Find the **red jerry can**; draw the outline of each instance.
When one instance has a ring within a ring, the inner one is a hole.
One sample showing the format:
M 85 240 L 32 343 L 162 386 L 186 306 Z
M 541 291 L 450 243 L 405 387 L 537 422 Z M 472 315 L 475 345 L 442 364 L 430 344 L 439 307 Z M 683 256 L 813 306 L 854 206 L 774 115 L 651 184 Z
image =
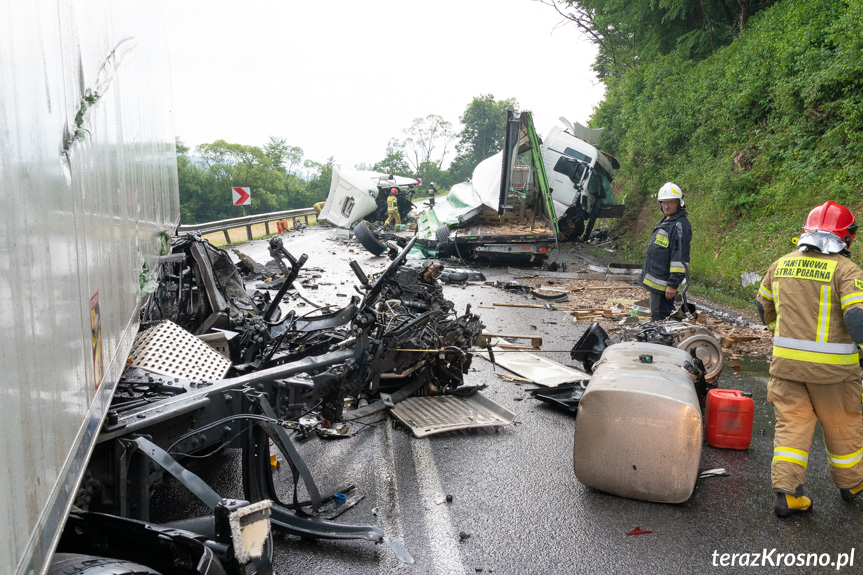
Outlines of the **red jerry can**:
M 704 427 L 706 440 L 709 445 L 717 448 L 747 450 L 751 442 L 754 412 L 754 403 L 751 397 L 751 393 L 727 389 L 713 389 L 708 392 L 706 402 Z

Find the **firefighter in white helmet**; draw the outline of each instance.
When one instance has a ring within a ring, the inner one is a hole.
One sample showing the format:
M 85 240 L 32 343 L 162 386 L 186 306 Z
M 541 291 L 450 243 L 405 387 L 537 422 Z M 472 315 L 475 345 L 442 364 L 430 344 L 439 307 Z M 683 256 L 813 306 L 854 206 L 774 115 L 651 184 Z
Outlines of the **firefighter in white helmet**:
M 775 513 L 781 517 L 811 510 L 812 502 L 803 491 L 815 423 L 821 421 L 831 477 L 845 501 L 853 499 L 863 488 L 863 416 L 861 412 L 861 372 L 857 344 L 863 342 L 863 271 L 849 259 L 849 249 L 858 229 L 853 214 L 843 206 L 829 201 L 811 210 L 796 249 L 772 264 L 762 282 L 757 297 L 757 308 L 762 320 L 774 334 L 773 353 L 766 399 L 773 403 L 776 417 L 774 447 L 771 471 Z
M 647 249 L 645 260 L 639 282 L 649 291 L 650 298 L 651 320 L 656 321 L 666 320 L 673 311 L 673 301 L 678 289 L 685 278 L 689 259 L 692 231 L 684 207 L 685 203 L 681 189 L 673 183 L 667 182 L 659 191 L 657 198 L 664 217 L 656 226 Z

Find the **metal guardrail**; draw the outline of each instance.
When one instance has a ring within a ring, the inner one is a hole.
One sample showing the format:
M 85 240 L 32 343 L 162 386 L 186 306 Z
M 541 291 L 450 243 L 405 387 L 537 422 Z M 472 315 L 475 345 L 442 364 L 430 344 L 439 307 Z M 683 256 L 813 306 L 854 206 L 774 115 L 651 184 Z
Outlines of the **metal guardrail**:
M 273 212 L 198 224 L 188 225 L 180 225 L 177 229 L 177 234 L 189 232 L 204 234 L 222 231 L 228 244 L 232 243 L 227 231 L 242 227 L 246 228 L 248 240 L 253 241 L 251 228 L 253 224 L 265 223 L 266 233 L 270 236 L 270 222 L 286 219 L 291 219 L 302 216 L 306 225 L 308 225 L 308 216 L 317 214 L 313 208 L 303 208 L 299 209 Z

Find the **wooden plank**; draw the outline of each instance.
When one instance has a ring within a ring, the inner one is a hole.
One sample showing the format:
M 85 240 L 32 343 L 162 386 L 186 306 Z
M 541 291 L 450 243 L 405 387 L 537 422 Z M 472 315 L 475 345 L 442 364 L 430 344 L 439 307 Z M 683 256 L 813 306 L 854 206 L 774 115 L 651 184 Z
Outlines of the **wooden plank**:
M 541 348 L 538 346 L 524 346 L 505 343 L 506 342 L 500 343 L 500 342 L 495 346 L 502 349 L 513 350 L 537 350 Z
M 523 347 L 509 347 L 512 349 L 537 349 L 541 348 L 543 342 L 542 340 L 542 336 L 532 334 L 528 335 L 499 333 L 492 333 L 484 330 L 482 333 L 483 337 L 492 338 L 526 339 L 530 341 L 531 348 Z M 500 343 L 499 346 L 509 345 L 513 344 L 508 344 Z
M 510 375 L 501 373 L 496 373 L 497 376 L 503 379 L 516 382 L 527 383 L 535 383 L 531 380 L 523 377 Z

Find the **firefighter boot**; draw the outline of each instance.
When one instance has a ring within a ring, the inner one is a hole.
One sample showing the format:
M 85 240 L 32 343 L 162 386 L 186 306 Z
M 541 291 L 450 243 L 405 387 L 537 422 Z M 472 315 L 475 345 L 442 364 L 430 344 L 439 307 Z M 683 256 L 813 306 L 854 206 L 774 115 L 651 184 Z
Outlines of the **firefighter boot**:
M 839 488 L 840 494 L 843 500 L 848 501 L 852 501 L 863 489 L 863 482 L 854 487 L 850 488 Z
M 784 493 L 776 493 L 776 498 L 774 504 L 774 511 L 780 517 L 785 518 L 797 513 L 807 512 L 812 509 L 812 502 L 808 497 L 802 496 L 795 496 Z

